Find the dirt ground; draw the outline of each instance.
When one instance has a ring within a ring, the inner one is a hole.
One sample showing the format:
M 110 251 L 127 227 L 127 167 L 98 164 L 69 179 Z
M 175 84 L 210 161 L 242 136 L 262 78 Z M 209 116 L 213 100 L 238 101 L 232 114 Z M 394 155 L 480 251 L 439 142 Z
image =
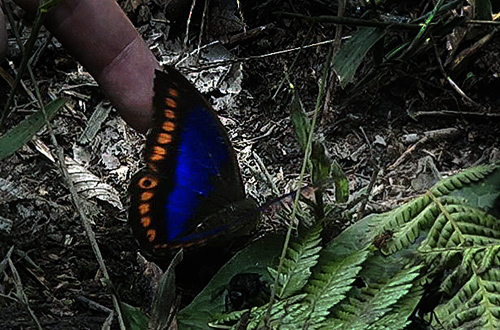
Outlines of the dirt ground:
M 325 145 L 329 155 L 340 164 L 348 178 L 352 202 L 373 182 L 366 205 L 353 203 L 354 220 L 370 213 L 386 211 L 424 191 L 441 177 L 471 166 L 498 161 L 500 156 L 500 36 L 489 27 L 472 28 L 453 54 L 446 48 L 448 37 L 431 40 L 434 44 L 403 60 L 379 61 L 375 51 L 368 54 L 350 84 L 341 89 L 332 72 L 327 87 L 327 98 L 317 128 L 317 136 Z M 297 182 L 303 157 L 290 120 L 291 82 L 297 90 L 307 113 L 313 113 L 329 44 L 296 50 L 302 46 L 335 39 L 335 24 L 309 21 L 277 15 L 278 11 L 299 13 L 308 16 L 337 15 L 338 8 L 326 1 L 275 1 L 257 4 L 243 3 L 241 10 L 231 1 L 212 1 L 207 16 L 203 19 L 201 2 L 195 7 L 186 54 L 198 47 L 201 20 L 206 19 L 206 29 L 201 40 L 203 45 L 219 40 L 217 47 L 206 47 L 224 58 L 233 59 L 230 72 L 209 71 L 207 80 L 224 79 L 228 82 L 204 92 L 214 105 L 229 133 L 238 157 L 248 193 L 262 204 L 292 190 Z M 11 262 L 0 265 L 0 329 L 35 329 L 33 314 L 45 329 L 101 329 L 113 307 L 108 287 L 104 286 L 98 264 L 67 186 L 55 161 L 56 152 L 46 128 L 34 140 L 0 163 L 0 260 L 5 258 L 12 246 Z M 56 41 L 43 32 L 37 45 L 42 52 L 34 69 L 42 94 L 49 102 L 49 95 L 69 97 L 70 103 L 52 121 L 52 129 L 66 157 L 70 173 L 80 173 L 84 179 L 80 194 L 84 199 L 83 208 L 89 218 L 115 290 L 125 303 L 148 310 L 152 295 L 137 258 L 138 247 L 127 225 L 128 187 L 131 176 L 140 168 L 144 137 L 128 127 L 106 100 L 95 83 Z M 121 5 L 161 61 L 180 59 L 186 25 L 186 12 L 179 3 L 173 9 L 161 1 L 120 1 Z M 383 13 L 406 18 L 422 15 L 421 2 L 405 1 L 404 5 L 389 4 L 370 10 L 348 3 L 345 15 L 351 17 L 378 17 Z M 8 124 L 13 126 L 28 114 L 36 110 L 25 95 L 20 95 Z M 454 59 L 487 34 L 493 34 L 488 41 L 467 55 L 460 66 L 452 69 L 446 58 Z M 94 111 L 109 112 L 91 139 L 85 138 Z M 19 50 L 13 49 L 1 66 L 12 76 L 21 59 Z M 392 44 L 412 39 L 408 32 L 395 30 L 390 33 Z M 463 93 L 445 79 L 436 55 L 444 62 L 444 70 Z M 343 26 L 342 37 L 353 36 L 356 26 Z M 100 191 L 85 191 L 85 183 L 99 182 Z M 7 84 L 1 81 L 1 96 L 8 95 Z M 243 24 L 246 30 L 256 32 L 250 36 L 243 34 Z M 270 175 L 263 175 L 261 163 Z M 26 26 L 23 35 L 29 35 Z

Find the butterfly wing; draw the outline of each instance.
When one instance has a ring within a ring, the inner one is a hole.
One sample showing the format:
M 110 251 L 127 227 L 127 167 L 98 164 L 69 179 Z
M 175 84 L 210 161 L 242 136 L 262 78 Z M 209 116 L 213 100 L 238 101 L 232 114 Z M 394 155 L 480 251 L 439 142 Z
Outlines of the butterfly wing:
M 245 199 L 245 192 L 235 154 L 225 130 L 213 109 L 191 83 L 173 68 L 166 68 L 166 72 L 156 71 L 154 104 L 156 116 L 153 129 L 148 136 L 145 149 L 146 167 L 133 177 L 131 184 L 131 204 L 129 222 L 140 244 L 148 250 L 154 250 L 199 244 L 226 231 L 232 231 L 240 226 L 244 219 L 234 218 L 237 213 L 254 217 L 257 207 L 253 201 Z M 238 212 L 229 212 L 237 208 Z

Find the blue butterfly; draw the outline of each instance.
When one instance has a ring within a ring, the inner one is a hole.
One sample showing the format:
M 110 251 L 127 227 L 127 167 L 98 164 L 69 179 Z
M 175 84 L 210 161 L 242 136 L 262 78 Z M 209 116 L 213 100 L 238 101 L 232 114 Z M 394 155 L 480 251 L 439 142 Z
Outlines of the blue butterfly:
M 165 72 L 157 71 L 154 83 L 154 101 L 155 113 L 154 126 L 148 135 L 145 150 L 145 168 L 132 177 L 130 188 L 131 196 L 131 205 L 129 215 L 129 223 L 137 240 L 143 248 L 156 254 L 163 254 L 174 248 L 197 246 L 211 242 L 240 236 L 255 227 L 260 212 L 255 200 L 246 197 L 243 183 L 234 151 L 227 134 L 216 113 L 204 98 L 188 80 L 174 68 L 166 67 Z

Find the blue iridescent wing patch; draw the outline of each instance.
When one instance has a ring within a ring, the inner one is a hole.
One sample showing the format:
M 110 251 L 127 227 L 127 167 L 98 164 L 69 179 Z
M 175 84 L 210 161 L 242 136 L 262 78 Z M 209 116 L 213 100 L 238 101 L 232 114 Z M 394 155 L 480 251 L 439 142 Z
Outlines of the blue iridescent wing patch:
M 135 236 L 144 249 L 158 253 L 174 248 L 205 244 L 214 238 L 234 234 L 255 225 L 259 211 L 254 199 L 246 199 L 244 188 L 235 154 L 226 132 L 213 109 L 191 83 L 173 68 L 167 67 L 164 72 L 156 71 L 154 95 L 155 116 L 154 127 L 148 135 L 145 151 L 146 167 L 133 177 L 130 188 L 131 194 L 131 203 L 129 221 Z

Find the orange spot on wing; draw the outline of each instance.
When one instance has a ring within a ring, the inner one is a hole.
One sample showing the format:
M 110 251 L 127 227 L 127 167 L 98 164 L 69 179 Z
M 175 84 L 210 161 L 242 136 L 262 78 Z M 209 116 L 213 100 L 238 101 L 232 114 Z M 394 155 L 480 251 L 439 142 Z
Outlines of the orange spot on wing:
M 164 115 L 166 118 L 173 119 L 176 117 L 174 112 L 172 110 L 168 109 L 167 109 L 165 110 L 164 111 Z
M 168 94 L 173 97 L 177 97 L 178 95 L 178 91 L 176 89 L 170 88 L 169 87 Z
M 154 241 L 154 240 L 156 236 L 156 230 L 151 229 L 146 232 L 147 237 L 150 242 Z
M 163 155 L 156 154 L 152 154 L 149 158 L 150 161 L 156 162 L 161 161 L 165 159 L 165 156 Z
M 149 227 L 151 223 L 151 218 L 148 216 L 144 216 L 146 217 L 142 217 L 140 221 L 142 226 L 145 228 Z
M 153 196 L 154 194 L 152 192 L 146 191 L 141 194 L 140 200 L 142 201 L 146 201 L 150 200 Z
M 146 175 L 148 176 L 145 176 L 139 180 L 138 185 L 141 189 L 151 189 L 157 186 L 158 184 L 158 179 L 155 177 L 151 175 Z
M 166 106 L 170 108 L 175 108 L 177 106 L 177 102 L 174 99 L 170 98 L 165 98 L 164 101 Z
M 167 153 L 167 150 L 164 148 L 160 146 L 154 146 L 153 149 L 153 153 L 159 155 L 163 155 L 164 157 Z
M 144 204 L 140 204 L 138 208 L 139 208 L 139 212 L 142 216 L 143 215 L 149 212 L 151 207 L 149 203 L 142 203 Z
M 159 133 L 157 137 L 157 142 L 160 144 L 167 144 L 171 142 L 172 140 L 172 135 L 165 133 Z
M 173 122 L 169 121 L 165 121 L 162 126 L 162 129 L 165 131 L 170 132 L 174 130 L 175 128 L 175 124 Z

